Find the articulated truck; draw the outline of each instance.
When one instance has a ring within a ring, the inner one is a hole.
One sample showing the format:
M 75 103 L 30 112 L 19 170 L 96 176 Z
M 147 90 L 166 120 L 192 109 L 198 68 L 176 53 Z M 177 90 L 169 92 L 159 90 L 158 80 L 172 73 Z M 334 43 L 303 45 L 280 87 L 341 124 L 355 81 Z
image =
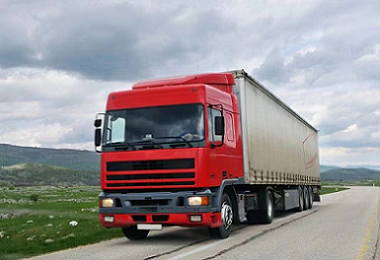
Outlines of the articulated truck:
M 318 144 L 318 131 L 311 125 L 244 71 L 240 70 L 223 73 L 211 73 L 139 82 L 129 90 L 111 93 L 108 98 L 105 113 L 98 114 L 95 123 L 95 149 L 101 153 L 101 184 L 102 192 L 99 196 L 99 219 L 105 228 L 121 228 L 124 235 L 131 240 L 146 238 L 150 230 L 160 230 L 165 226 L 207 227 L 211 235 L 221 238 L 228 238 L 234 223 L 255 223 L 268 224 L 272 222 L 275 210 L 290 210 L 301 211 L 310 209 L 315 201 L 319 201 L 320 178 Z

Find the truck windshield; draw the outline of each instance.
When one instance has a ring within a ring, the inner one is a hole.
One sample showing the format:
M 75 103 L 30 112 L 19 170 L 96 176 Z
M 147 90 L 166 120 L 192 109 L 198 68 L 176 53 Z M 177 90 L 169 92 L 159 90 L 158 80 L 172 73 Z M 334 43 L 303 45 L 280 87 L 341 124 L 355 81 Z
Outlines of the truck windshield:
M 164 148 L 174 147 L 174 144 L 179 147 L 184 146 L 189 147 L 198 146 L 196 143 L 204 140 L 204 107 L 200 104 L 190 104 L 186 105 L 179 105 L 139 108 L 111 111 L 106 112 L 104 135 L 103 136 L 103 145 L 106 147 L 124 147 L 125 150 L 130 150 L 141 149 L 145 147 Z

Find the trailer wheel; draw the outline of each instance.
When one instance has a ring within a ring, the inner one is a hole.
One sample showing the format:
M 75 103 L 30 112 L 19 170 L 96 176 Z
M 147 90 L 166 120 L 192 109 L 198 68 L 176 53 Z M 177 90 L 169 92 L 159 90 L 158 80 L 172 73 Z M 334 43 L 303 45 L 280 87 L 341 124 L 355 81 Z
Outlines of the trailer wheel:
M 144 239 L 148 236 L 149 232 L 149 230 L 139 230 L 138 231 L 137 226 L 131 226 L 127 228 L 122 228 L 122 231 L 125 237 L 131 240 L 140 240 Z
M 303 200 L 304 198 L 303 210 L 305 210 L 309 209 L 309 191 L 308 187 L 304 186 L 303 189 Z
M 222 197 L 221 204 L 221 220 L 222 222 L 220 227 L 214 228 L 209 228 L 209 231 L 212 236 L 224 239 L 225 238 L 226 238 L 230 235 L 231 231 L 232 223 L 233 225 L 234 215 L 231 200 L 229 196 L 225 193 L 224 193 Z
M 303 210 L 304 199 L 303 196 L 304 195 L 303 190 L 301 186 L 298 187 L 299 195 L 299 207 L 297 209 L 298 212 L 302 212 Z
M 262 198 L 262 205 L 264 209 L 265 210 L 261 210 L 258 212 L 259 222 L 261 224 L 269 224 L 272 222 L 274 215 L 274 201 L 272 192 L 268 190 L 266 190 L 263 197 Z
M 313 188 L 311 185 L 309 188 L 309 208 L 310 210 L 313 206 Z

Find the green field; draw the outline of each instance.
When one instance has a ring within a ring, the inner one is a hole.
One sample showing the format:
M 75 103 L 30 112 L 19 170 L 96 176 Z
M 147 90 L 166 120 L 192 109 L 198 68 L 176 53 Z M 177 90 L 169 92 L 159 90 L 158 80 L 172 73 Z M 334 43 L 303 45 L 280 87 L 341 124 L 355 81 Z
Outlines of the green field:
M 101 226 L 98 219 L 98 195 L 101 191 L 99 187 L 93 186 L 61 187 L 44 186 L 34 187 L 0 188 L 0 260 L 18 259 L 88 244 L 123 236 L 119 229 L 106 229 Z M 322 187 L 320 193 L 325 194 L 348 189 L 343 187 Z M 68 224 L 74 220 L 78 223 L 75 227 Z
M 102 227 L 98 219 L 98 196 L 100 192 L 99 187 L 86 186 L 70 187 L 43 187 L 4 188 L 0 188 L 0 260 L 16 259 L 28 257 L 45 253 L 97 242 L 104 240 L 122 236 L 120 229 L 106 229 Z M 68 224 L 75 220 L 78 224 L 75 226 Z
M 320 195 L 321 195 L 337 192 L 349 189 L 350 188 L 342 187 L 326 187 L 322 186 L 320 190 Z

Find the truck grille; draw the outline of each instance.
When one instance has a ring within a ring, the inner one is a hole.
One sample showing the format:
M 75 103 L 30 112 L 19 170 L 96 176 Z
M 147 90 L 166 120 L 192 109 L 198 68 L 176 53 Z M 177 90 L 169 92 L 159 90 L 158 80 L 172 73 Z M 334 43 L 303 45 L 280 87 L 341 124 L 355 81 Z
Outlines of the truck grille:
M 176 159 L 172 160 L 158 160 L 136 161 L 130 161 L 108 162 L 106 165 L 107 172 L 106 181 L 106 186 L 110 188 L 124 188 L 131 189 L 153 187 L 157 188 L 162 187 L 172 187 L 191 186 L 195 184 L 195 171 L 194 173 L 195 163 L 194 159 Z
M 120 171 L 131 171 L 148 170 L 181 169 L 190 169 L 194 168 L 194 159 L 177 159 L 173 160 L 160 160 L 140 161 L 118 162 L 107 162 L 107 171 L 111 172 Z
M 109 175 L 107 176 L 107 180 L 140 180 L 159 179 L 169 179 L 188 178 L 194 178 L 195 173 L 191 172 L 193 173 L 173 173 L 153 174 L 141 174 L 121 175 Z

